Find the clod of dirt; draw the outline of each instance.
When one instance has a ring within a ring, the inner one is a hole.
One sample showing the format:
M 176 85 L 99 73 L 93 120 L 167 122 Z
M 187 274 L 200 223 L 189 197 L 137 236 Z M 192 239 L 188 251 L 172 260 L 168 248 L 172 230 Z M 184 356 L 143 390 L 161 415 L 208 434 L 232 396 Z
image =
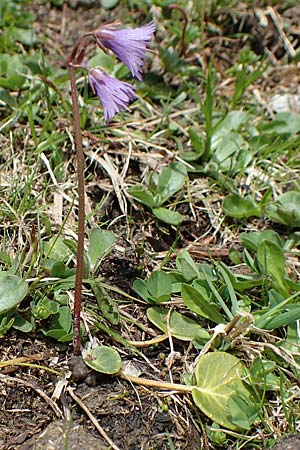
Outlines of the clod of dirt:
M 93 436 L 85 431 L 83 426 L 58 420 L 53 422 L 41 433 L 20 446 L 16 447 L 16 450 L 61 450 L 64 448 L 68 448 L 68 450 L 99 450 L 107 448 L 104 441 L 102 439 L 93 437 Z
M 299 450 L 300 446 L 300 434 L 295 434 L 297 435 L 292 435 L 284 438 L 277 443 L 273 448 L 272 450 Z
M 91 373 L 91 369 L 87 367 L 87 366 L 84 362 L 81 356 L 77 356 L 73 355 L 70 359 L 68 363 L 70 369 L 72 373 L 72 378 L 76 381 L 82 381 L 86 379 L 89 375 Z

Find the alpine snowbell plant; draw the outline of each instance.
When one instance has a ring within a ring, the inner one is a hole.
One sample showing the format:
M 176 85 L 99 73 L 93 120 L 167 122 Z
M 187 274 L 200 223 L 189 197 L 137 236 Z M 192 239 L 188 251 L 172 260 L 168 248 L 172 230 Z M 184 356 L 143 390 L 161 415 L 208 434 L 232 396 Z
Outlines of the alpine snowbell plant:
M 107 125 L 115 114 L 127 108 L 128 104 L 136 98 L 135 89 L 130 83 L 121 81 L 107 74 L 100 68 L 89 69 L 85 60 L 85 51 L 92 38 L 103 51 L 111 50 L 129 69 L 133 77 L 142 80 L 142 67 L 148 50 L 148 46 L 155 32 L 156 26 L 153 21 L 138 28 L 123 28 L 120 22 L 106 24 L 95 30 L 84 34 L 77 42 L 73 48 L 68 60 L 68 64 L 71 88 L 75 140 L 77 163 L 78 193 L 78 234 L 75 291 L 74 302 L 74 354 L 80 354 L 81 350 L 80 325 L 83 270 L 84 236 L 85 214 L 84 157 L 80 125 L 80 116 L 75 74 L 75 69 L 83 69 L 88 71 L 88 78 L 92 91 L 97 95 L 104 111 L 104 117 Z

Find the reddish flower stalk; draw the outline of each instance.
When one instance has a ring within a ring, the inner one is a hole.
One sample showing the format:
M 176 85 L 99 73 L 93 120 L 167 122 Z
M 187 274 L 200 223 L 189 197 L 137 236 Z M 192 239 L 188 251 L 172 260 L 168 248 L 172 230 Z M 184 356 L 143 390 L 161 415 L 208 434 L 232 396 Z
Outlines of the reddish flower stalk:
M 74 297 L 74 354 L 81 354 L 81 348 L 80 325 L 81 309 L 82 283 L 83 277 L 84 259 L 84 243 L 85 221 L 85 190 L 84 171 L 85 165 L 80 124 L 80 114 L 78 102 L 78 94 L 76 84 L 74 61 L 78 62 L 76 59 L 77 52 L 79 49 L 79 44 L 77 43 L 74 48 L 68 61 L 68 65 L 70 81 L 73 113 L 73 119 L 75 139 L 76 156 L 77 164 L 77 176 L 78 198 L 78 235 L 77 244 L 76 267 L 75 292 Z M 79 51 L 79 61 L 84 55 L 84 49 Z
M 135 29 L 117 29 L 118 24 L 107 24 L 93 32 L 87 33 L 75 44 L 68 60 L 68 65 L 70 80 L 73 114 L 77 167 L 78 197 L 78 234 L 76 264 L 76 273 L 74 303 L 74 353 L 79 355 L 81 351 L 80 325 L 81 319 L 81 304 L 84 264 L 85 205 L 85 185 L 84 174 L 85 164 L 80 125 L 80 113 L 79 109 L 75 73 L 76 68 L 84 69 L 89 71 L 89 82 L 93 91 L 98 97 L 103 107 L 106 123 L 108 123 L 115 114 L 125 109 L 130 102 L 136 98 L 135 91 L 131 84 L 115 79 L 98 68 L 90 69 L 83 63 L 86 47 L 89 39 L 93 37 L 102 50 L 110 49 L 129 69 L 133 76 L 141 80 L 142 67 L 147 51 L 147 46 L 155 32 L 155 24 L 152 22 Z
M 188 23 L 188 17 L 186 11 L 180 6 L 176 4 L 172 4 L 168 5 L 168 8 L 172 10 L 175 9 L 181 12 L 183 16 L 184 20 L 180 45 L 180 56 L 184 56 L 186 51 L 186 46 L 185 41 L 186 31 Z

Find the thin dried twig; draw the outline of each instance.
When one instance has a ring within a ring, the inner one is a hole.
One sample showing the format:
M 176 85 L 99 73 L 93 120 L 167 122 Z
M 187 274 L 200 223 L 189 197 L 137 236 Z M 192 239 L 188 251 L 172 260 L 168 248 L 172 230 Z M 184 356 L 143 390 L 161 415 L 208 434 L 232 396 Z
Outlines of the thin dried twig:
M 279 15 L 272 7 L 267 7 L 267 12 L 270 16 L 283 42 L 284 47 L 287 52 L 292 59 L 296 54 L 296 52 L 294 48 L 288 38 L 284 30 L 283 29 L 281 17 Z
M 109 437 L 107 434 L 100 425 L 96 418 L 78 396 L 74 393 L 73 389 L 69 387 L 67 390 L 70 395 L 82 409 L 86 414 L 92 422 L 96 429 L 98 430 L 100 434 L 106 441 L 111 447 L 112 449 L 117 450 L 121 450 L 113 442 Z

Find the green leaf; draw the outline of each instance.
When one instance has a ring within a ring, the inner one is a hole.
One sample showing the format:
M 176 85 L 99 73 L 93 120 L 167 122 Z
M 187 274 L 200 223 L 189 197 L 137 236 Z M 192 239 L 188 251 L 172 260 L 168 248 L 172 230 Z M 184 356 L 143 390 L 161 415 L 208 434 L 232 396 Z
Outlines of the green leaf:
M 91 286 L 96 298 L 98 306 L 101 311 L 104 318 L 108 320 L 111 324 L 116 325 L 119 321 L 119 312 L 116 304 L 113 299 L 109 296 L 104 288 L 100 284 L 97 280 L 96 280 L 91 283 Z
M 34 317 L 38 320 L 42 320 L 46 319 L 51 315 L 57 314 L 59 309 L 59 305 L 56 301 L 52 300 L 50 300 L 46 297 L 45 297 L 41 299 L 35 304 L 35 302 L 31 302 L 31 312 Z
M 3 316 L 5 317 L 0 317 L 0 338 L 4 336 L 6 336 L 5 335 L 9 329 L 13 326 L 14 322 L 15 319 L 11 317 L 9 321 L 9 317 L 7 317 Z
M 47 258 L 53 259 L 53 260 L 62 262 L 72 255 L 72 253 L 68 246 L 61 237 L 53 237 L 48 241 L 50 242 L 44 242 L 43 245 L 44 253 Z
M 176 266 L 181 273 L 185 281 L 189 282 L 199 277 L 199 273 L 198 268 L 192 257 L 190 255 L 187 250 L 183 250 L 183 251 L 179 253 L 176 259 Z
M 224 323 L 224 319 L 220 313 L 215 305 L 209 303 L 208 298 L 207 292 L 204 287 L 197 286 L 197 288 L 187 284 L 182 284 L 182 298 L 184 303 L 189 309 L 197 314 L 210 320 L 216 323 Z
M 253 403 L 248 404 L 248 398 L 244 398 L 243 396 L 236 396 L 234 395 L 229 399 L 228 404 L 229 408 L 231 417 L 231 422 L 235 425 L 240 429 L 249 430 L 256 419 L 258 414 L 258 410 L 257 406 Z
M 231 217 L 238 218 L 238 219 L 247 218 L 253 216 L 261 217 L 262 214 L 259 206 L 254 200 L 253 196 L 249 195 L 243 198 L 236 194 L 232 194 L 225 198 L 223 202 L 223 209 L 226 214 Z
M 47 336 L 51 337 L 61 342 L 67 342 L 72 340 L 73 336 L 72 326 L 73 320 L 71 312 L 69 306 L 60 306 L 58 313 L 54 315 L 49 325 L 48 324 L 48 329 L 42 328 L 42 332 Z
M 215 127 L 212 140 L 212 146 L 213 148 L 221 137 L 226 137 L 229 132 L 239 130 L 242 125 L 246 124 L 249 118 L 248 113 L 241 111 L 237 110 L 235 111 L 230 111 Z
M 203 138 L 198 130 L 192 127 L 191 126 L 188 130 L 189 136 L 191 140 L 191 143 L 193 147 L 194 151 L 194 155 L 195 159 L 197 159 L 204 153 L 205 149 L 204 141 Z
M 117 6 L 119 2 L 119 0 L 101 0 L 101 4 L 103 8 L 109 10 L 107 9 L 111 9 Z
M 177 226 L 178 225 L 184 220 L 184 217 L 179 213 L 175 211 L 172 211 L 166 208 L 162 207 L 157 207 L 159 208 L 153 208 L 152 212 L 158 219 L 168 224 Z
M 296 321 L 300 319 L 300 305 L 283 305 L 281 309 L 277 307 L 271 309 L 266 313 L 258 318 L 255 322 L 255 327 L 263 329 L 270 330 L 278 328 L 289 325 L 294 325 Z
M 0 272 L 0 314 L 8 311 L 16 307 L 24 299 L 28 292 L 28 283 L 18 276 L 10 274 L 6 272 Z
M 170 315 L 169 322 L 169 329 L 172 336 L 181 340 L 186 341 L 191 341 L 195 339 L 205 340 L 209 340 L 210 334 L 200 326 L 197 322 L 192 319 L 181 314 L 176 311 L 172 311 Z M 168 331 L 167 320 L 169 314 L 169 310 L 165 308 L 159 307 L 152 307 L 147 310 L 147 315 L 148 319 L 162 331 L 165 333 Z
M 235 132 L 232 132 L 227 134 L 222 138 L 216 140 L 215 142 L 213 141 L 212 147 L 215 147 L 214 152 L 212 157 L 212 161 L 218 163 L 219 170 L 228 172 L 229 171 L 236 171 L 236 162 L 239 155 L 242 149 L 246 147 L 246 143 L 240 134 Z
M 13 328 L 23 332 L 23 333 L 27 333 L 32 331 L 33 329 L 33 324 L 22 317 L 21 315 L 17 314 L 14 317 L 14 319 Z
M 150 297 L 147 287 L 147 281 L 140 279 L 136 279 L 133 283 L 133 288 L 136 293 L 147 302 L 153 303 L 154 301 L 155 300 Z
M 201 357 L 197 365 L 195 374 L 197 382 L 192 394 L 195 404 L 209 417 L 214 421 L 226 428 L 233 430 L 248 429 L 255 420 L 258 412 L 252 395 L 243 381 L 247 379 L 249 375 L 245 367 L 239 359 L 232 355 L 224 352 L 216 352 L 206 354 Z M 250 416 L 245 421 L 245 411 L 240 409 L 244 407 L 245 402 L 251 412 Z M 243 419 L 239 422 L 236 420 L 239 415 Z
M 265 231 L 244 232 L 239 235 L 239 239 L 242 245 L 248 249 L 249 250 L 256 252 L 260 243 L 265 240 L 268 241 L 272 242 L 276 244 L 280 247 L 282 247 L 282 241 L 278 233 L 273 230 L 263 230 Z
M 172 280 L 171 276 L 167 273 L 161 270 L 157 270 L 152 273 L 149 278 L 147 282 L 147 289 L 151 297 L 157 302 L 164 302 L 169 300 L 171 296 L 171 284 Z
M 141 186 L 134 186 L 130 188 L 128 188 L 127 192 L 134 198 L 137 200 L 150 208 L 161 205 L 161 201 L 157 202 L 158 198 L 155 198 L 153 194 L 147 189 Z
M 115 350 L 110 347 L 106 346 L 102 346 L 95 348 L 83 359 L 86 365 L 99 372 L 107 374 L 115 374 L 119 372 L 121 367 L 121 359 L 119 353 Z
M 300 192 L 296 191 L 289 191 L 279 196 L 275 202 L 270 204 L 266 209 L 266 214 L 269 218 L 275 222 L 279 223 L 293 227 L 300 227 L 300 211 L 299 207 L 300 201 Z
M 187 170 L 184 164 L 177 163 L 173 163 L 163 169 L 158 178 L 158 182 L 156 188 L 156 193 L 161 196 L 161 203 L 163 203 L 171 197 L 177 192 L 184 186 L 187 174 Z
M 284 279 L 286 271 L 286 262 L 284 254 L 282 249 L 276 244 L 270 241 L 264 240 L 259 244 L 257 252 L 257 257 L 259 262 L 263 268 L 266 274 L 272 275 L 273 280 L 277 282 L 281 288 L 285 291 L 286 290 L 285 283 Z
M 89 243 L 88 254 L 90 270 L 94 270 L 97 265 L 99 261 L 112 247 L 115 243 L 117 239 L 114 233 L 108 230 L 104 230 L 100 228 L 95 228 L 91 230 L 89 238 Z
M 258 126 L 258 131 L 265 133 L 273 134 L 277 136 L 281 134 L 294 134 L 299 133 L 300 129 L 300 114 L 296 114 L 291 112 L 282 112 L 276 114 L 275 119 L 270 122 L 264 123 Z

